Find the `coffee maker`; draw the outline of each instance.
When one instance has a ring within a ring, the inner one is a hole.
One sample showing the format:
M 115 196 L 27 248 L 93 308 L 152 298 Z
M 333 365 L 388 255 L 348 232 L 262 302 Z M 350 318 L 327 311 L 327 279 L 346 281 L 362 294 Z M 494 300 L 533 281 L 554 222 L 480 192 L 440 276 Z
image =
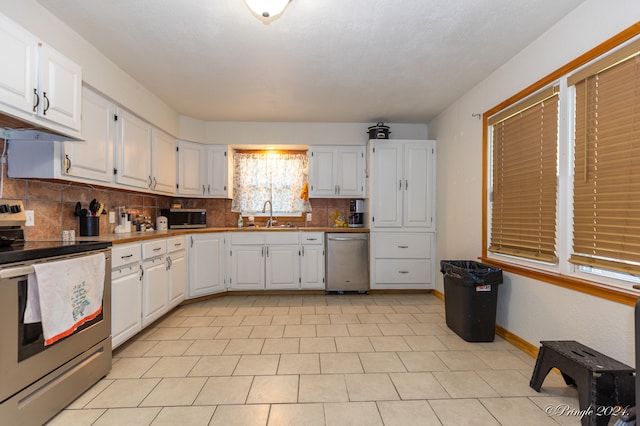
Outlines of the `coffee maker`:
M 349 201 L 349 221 L 348 226 L 353 228 L 357 228 L 364 227 L 365 217 L 365 200 L 361 199 L 353 199 Z

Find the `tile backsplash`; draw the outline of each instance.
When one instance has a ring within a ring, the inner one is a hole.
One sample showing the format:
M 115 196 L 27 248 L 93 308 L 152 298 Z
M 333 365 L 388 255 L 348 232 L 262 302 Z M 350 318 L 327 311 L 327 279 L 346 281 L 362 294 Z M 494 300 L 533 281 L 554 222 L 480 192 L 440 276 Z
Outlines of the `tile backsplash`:
M 94 199 L 103 203 L 107 211 L 115 210 L 115 206 L 126 206 L 129 212 L 151 217 L 154 223 L 162 208 L 169 208 L 172 203 L 180 203 L 185 208 L 203 208 L 207 210 L 207 226 L 212 227 L 237 227 L 238 213 L 231 212 L 231 199 L 206 199 L 180 198 L 101 187 L 69 182 L 8 178 L 5 167 L 3 189 L 3 199 L 22 200 L 26 210 L 33 210 L 35 226 L 25 228 L 25 239 L 30 240 L 60 238 L 63 230 L 74 230 L 79 236 L 79 220 L 74 214 L 76 202 L 80 202 L 82 207 L 88 209 L 90 201 Z M 300 226 L 310 226 L 333 227 L 332 215 L 337 211 L 346 217 L 348 213 L 349 203 L 347 199 L 311 199 L 312 211 L 312 220 L 307 222 L 301 217 L 280 217 L 280 223 L 290 223 Z M 100 235 L 112 233 L 115 225 L 108 223 L 108 215 L 102 215 L 100 221 Z M 255 221 L 260 224 L 267 220 L 258 216 Z

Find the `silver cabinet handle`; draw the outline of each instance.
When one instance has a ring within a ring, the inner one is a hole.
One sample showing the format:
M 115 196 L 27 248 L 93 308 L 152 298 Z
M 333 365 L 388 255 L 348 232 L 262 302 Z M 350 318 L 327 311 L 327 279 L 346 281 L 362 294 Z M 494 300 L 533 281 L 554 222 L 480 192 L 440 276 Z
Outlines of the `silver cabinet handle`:
M 408 180 L 405 180 L 405 190 L 408 190 Z
M 65 154 L 65 174 L 68 174 L 71 167 L 71 161 L 68 155 Z
M 399 274 L 407 274 L 410 272 L 408 271 L 401 270 L 397 272 L 401 273 Z
M 162 249 L 161 247 L 158 247 L 153 249 L 154 252 L 158 251 Z
M 153 189 L 156 189 L 157 185 L 157 182 L 156 177 L 153 177 Z
M 121 259 L 127 259 L 133 257 L 133 254 L 127 254 L 129 255 L 125 255 L 121 256 Z
M 190 237 L 191 241 L 191 247 L 193 247 L 194 243 L 194 241 L 193 236 Z
M 399 190 L 402 190 L 402 180 L 399 180 Z
M 152 177 L 150 176 L 148 176 L 148 188 L 152 189 Z
M 397 248 L 404 249 L 409 248 L 409 246 L 405 245 L 400 245 L 396 247 L 399 247 Z

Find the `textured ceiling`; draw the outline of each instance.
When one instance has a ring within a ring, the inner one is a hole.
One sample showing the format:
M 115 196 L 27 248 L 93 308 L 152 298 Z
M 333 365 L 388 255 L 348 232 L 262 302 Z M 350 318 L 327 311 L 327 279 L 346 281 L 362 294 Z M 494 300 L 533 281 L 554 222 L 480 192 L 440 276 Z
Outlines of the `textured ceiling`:
M 209 121 L 361 122 L 426 123 L 454 101 L 540 35 L 584 0 L 293 0 L 280 18 L 266 26 L 251 14 L 242 0 L 37 0 L 95 46 L 120 67 L 182 115 Z

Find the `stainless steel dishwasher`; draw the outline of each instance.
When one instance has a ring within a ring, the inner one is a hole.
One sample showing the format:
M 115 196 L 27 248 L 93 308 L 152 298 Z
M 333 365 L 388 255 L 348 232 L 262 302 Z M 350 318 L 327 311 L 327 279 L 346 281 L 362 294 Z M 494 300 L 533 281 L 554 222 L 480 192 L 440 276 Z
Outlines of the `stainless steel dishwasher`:
M 326 258 L 325 267 L 326 287 L 326 291 L 351 291 L 368 292 L 369 288 L 369 234 L 365 233 L 325 233 Z

